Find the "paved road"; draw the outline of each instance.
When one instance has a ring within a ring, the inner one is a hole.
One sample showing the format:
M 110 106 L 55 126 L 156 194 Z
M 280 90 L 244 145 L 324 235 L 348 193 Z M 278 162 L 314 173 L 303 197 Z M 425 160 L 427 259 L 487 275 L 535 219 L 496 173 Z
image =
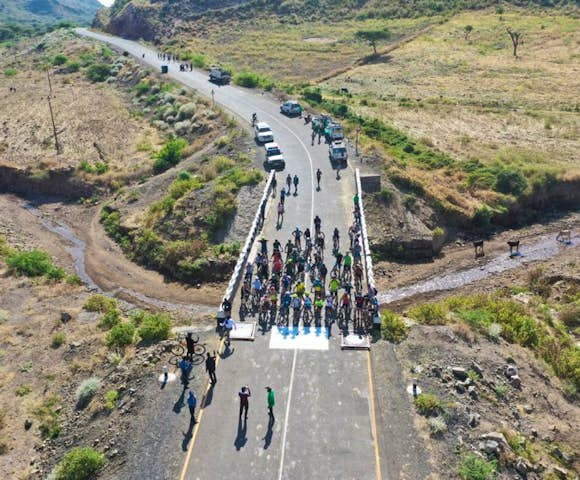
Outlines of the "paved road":
M 327 338 L 325 331 L 299 331 L 298 335 L 285 337 L 275 330 L 258 333 L 255 343 L 233 342 L 233 350 L 220 361 L 217 386 L 211 390 L 199 425 L 195 431 L 182 479 L 237 478 L 269 479 L 381 479 L 375 433 L 368 353 L 363 351 L 341 351 L 336 330 Z M 323 230 L 330 242 L 333 227 L 338 225 L 343 239 L 347 238 L 354 187 L 354 173 L 349 167 L 338 180 L 329 162 L 325 145 L 310 146 L 310 128 L 299 119 L 289 119 L 279 114 L 279 104 L 271 97 L 254 91 L 232 86 L 217 87 L 208 82 L 205 71 L 180 72 L 177 63 L 169 66 L 169 76 L 207 96 L 214 90 L 216 102 L 246 122 L 257 111 L 258 118 L 270 124 L 286 158 L 286 171 L 277 178 L 280 187 L 287 172 L 300 177 L 298 195 L 286 199 L 286 215 L 281 229 L 276 228 L 275 202 L 270 206 L 264 229 L 265 236 L 285 243 L 294 227 L 312 227 L 312 218 L 317 213 L 322 219 Z M 155 69 L 162 64 L 153 50 L 134 42 L 79 29 L 79 33 L 117 46 Z M 242 384 L 249 384 L 253 393 L 247 425 L 238 422 L 238 405 L 237 392 Z M 268 426 L 265 385 L 271 385 L 276 392 L 276 421 Z M 322 190 L 315 191 L 313 177 L 317 167 L 323 171 Z

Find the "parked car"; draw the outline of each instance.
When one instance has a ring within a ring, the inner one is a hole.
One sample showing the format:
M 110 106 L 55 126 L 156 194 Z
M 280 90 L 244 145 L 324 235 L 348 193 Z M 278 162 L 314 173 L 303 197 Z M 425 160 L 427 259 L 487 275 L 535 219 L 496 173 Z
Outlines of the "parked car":
M 302 106 L 295 100 L 288 100 L 281 104 L 280 109 L 281 113 L 290 116 L 300 116 L 303 110 Z
M 231 79 L 230 73 L 218 66 L 212 66 L 209 73 L 209 79 L 210 81 L 219 85 L 229 84 Z
M 285 161 L 280 148 L 278 144 L 274 142 L 269 142 L 264 145 L 266 158 L 265 163 L 266 168 L 285 169 Z
M 344 135 L 343 128 L 341 124 L 336 122 L 331 122 L 333 123 L 328 124 L 324 131 L 325 135 L 326 142 L 330 144 L 336 141 L 340 141 L 344 139 Z
M 274 136 L 272 131 L 270 127 L 267 123 L 263 122 L 257 122 L 254 128 L 255 130 L 255 139 L 258 143 L 263 144 L 274 141 Z
M 338 164 L 346 166 L 348 158 L 348 154 L 346 146 L 343 141 L 333 141 L 329 146 L 329 155 L 330 161 L 334 164 Z

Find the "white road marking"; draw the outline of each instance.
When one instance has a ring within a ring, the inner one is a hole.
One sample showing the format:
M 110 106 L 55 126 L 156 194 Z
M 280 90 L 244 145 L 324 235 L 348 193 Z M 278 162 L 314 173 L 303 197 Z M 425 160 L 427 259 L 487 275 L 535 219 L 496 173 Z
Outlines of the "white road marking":
M 288 397 L 283 430 L 281 449 L 280 463 L 278 476 L 278 480 L 282 479 L 283 470 L 284 464 L 287 429 L 289 419 L 291 400 L 293 385 L 295 374 L 295 370 L 298 350 L 294 351 L 293 359 L 290 382 Z
M 328 350 L 329 346 L 328 331 L 326 327 L 302 327 L 288 327 L 274 327 L 271 332 L 269 347 L 271 349 L 286 349 L 309 350 Z

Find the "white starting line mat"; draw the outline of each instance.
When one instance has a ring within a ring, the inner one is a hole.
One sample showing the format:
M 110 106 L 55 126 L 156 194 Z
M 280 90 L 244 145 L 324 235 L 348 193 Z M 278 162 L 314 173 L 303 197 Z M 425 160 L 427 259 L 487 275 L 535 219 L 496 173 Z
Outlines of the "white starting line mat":
M 255 338 L 256 322 L 238 322 L 235 329 L 230 332 L 230 339 L 235 340 L 248 340 L 253 341 Z
M 329 346 L 328 331 L 327 327 L 272 327 L 269 347 L 272 349 L 290 349 L 313 350 L 328 350 Z

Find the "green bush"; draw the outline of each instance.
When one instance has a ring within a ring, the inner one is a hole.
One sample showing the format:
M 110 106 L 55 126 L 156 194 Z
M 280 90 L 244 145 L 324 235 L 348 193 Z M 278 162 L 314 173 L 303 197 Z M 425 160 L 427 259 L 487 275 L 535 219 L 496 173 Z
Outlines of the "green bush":
M 387 309 L 386 309 L 381 312 L 381 334 L 383 338 L 394 343 L 398 343 L 407 337 L 408 328 L 403 318 L 402 317 Z
M 51 347 L 56 349 L 63 345 L 65 343 L 66 339 L 66 335 L 62 332 L 56 332 L 53 336 L 51 342 Z
M 76 391 L 77 408 L 83 408 L 88 405 L 88 404 L 101 386 L 101 382 L 100 378 L 96 377 L 91 377 L 91 378 L 84 380 L 78 387 Z
M 430 325 L 441 325 L 446 323 L 447 317 L 447 310 L 443 304 L 433 303 L 428 303 L 411 308 L 408 312 L 409 316 L 418 322 Z
M 234 83 L 240 86 L 248 88 L 255 88 L 259 86 L 260 82 L 260 78 L 258 74 L 251 72 L 245 71 L 239 73 L 234 76 Z
M 65 273 L 61 268 L 54 266 L 50 257 L 47 253 L 39 250 L 30 250 L 32 251 L 27 251 L 15 253 L 9 256 L 6 261 L 9 267 L 21 274 L 31 277 L 46 276 L 51 279 L 59 280 L 65 277 Z
M 487 230 L 491 227 L 491 223 L 494 213 L 492 209 L 488 206 L 484 204 L 477 209 L 472 217 L 472 221 L 475 227 L 483 230 Z
M 15 68 L 6 68 L 4 71 L 4 75 L 7 77 L 12 77 L 16 76 L 18 72 L 17 71 Z
M 403 204 L 408 210 L 412 210 L 415 206 L 417 201 L 417 196 L 413 193 L 409 194 L 406 194 L 403 199 Z
M 68 61 L 66 64 L 66 68 L 69 73 L 79 72 L 77 71 L 79 71 L 81 67 L 80 62 L 76 61 Z
M 88 67 L 86 71 L 86 75 L 88 80 L 96 83 L 105 81 L 109 77 L 111 76 L 111 70 L 109 65 L 101 63 L 93 64 Z
M 106 296 L 101 294 L 94 294 L 86 300 L 85 304 L 83 305 L 83 309 L 88 311 L 105 313 L 114 310 L 118 308 L 117 300 Z
M 306 88 L 303 93 L 303 96 L 305 100 L 309 103 L 317 105 L 321 103 L 323 100 L 322 94 L 321 93 L 320 88 L 316 87 L 317 88 Z
M 151 89 L 151 84 L 149 81 L 145 80 L 141 80 L 134 88 L 135 91 L 138 96 L 146 95 L 144 94 L 148 93 Z
M 109 348 L 115 348 L 122 349 L 132 344 L 134 339 L 135 331 L 135 326 L 131 323 L 118 323 L 117 325 L 113 326 L 107 335 L 106 339 L 106 343 Z
M 388 203 L 390 203 L 394 197 L 394 192 L 390 189 L 385 187 L 381 190 L 380 195 L 383 200 Z
M 189 178 L 185 179 L 181 179 L 181 173 L 186 173 L 188 172 L 181 172 L 177 179 L 170 185 L 169 191 L 169 195 L 172 199 L 176 200 L 182 197 L 190 191 L 199 189 L 203 187 L 203 182 L 197 177 L 192 177 L 188 174 Z
M 519 170 L 504 168 L 498 172 L 494 186 L 494 190 L 506 194 L 510 194 L 515 196 L 519 196 L 527 189 L 527 180 Z
M 76 447 L 67 453 L 55 468 L 55 480 L 89 480 L 104 466 L 105 460 L 104 454 L 100 453 L 89 447 Z
M 560 312 L 559 318 L 566 326 L 572 329 L 580 327 L 580 302 L 575 302 L 564 306 Z
M 54 56 L 52 60 L 52 65 L 55 66 L 61 66 L 67 63 L 68 59 L 64 54 L 58 54 Z
M 186 140 L 178 138 L 172 138 L 166 143 L 158 153 L 154 156 L 155 160 L 153 167 L 153 172 L 157 174 L 161 173 L 178 164 L 182 160 L 183 151 L 187 145 Z
M 114 410 L 116 402 L 118 399 L 119 395 L 117 390 L 110 390 L 106 392 L 105 397 L 105 407 L 110 411 Z
M 491 480 L 496 477 L 497 467 L 497 462 L 494 460 L 486 460 L 473 453 L 466 454 L 468 455 L 463 456 L 458 465 L 457 470 L 459 475 L 462 480 Z
M 430 394 L 419 394 L 414 400 L 415 406 L 417 410 L 421 415 L 428 416 L 435 415 L 439 413 L 442 409 L 442 403 L 440 399 L 434 395 Z
M 149 314 L 144 317 L 138 330 L 138 333 L 142 340 L 147 343 L 153 343 L 165 340 L 169 337 L 171 330 L 171 321 L 168 315 L 164 314 Z
M 114 309 L 105 313 L 96 326 L 104 330 L 109 330 L 119 323 L 121 320 L 121 313 L 118 309 Z

